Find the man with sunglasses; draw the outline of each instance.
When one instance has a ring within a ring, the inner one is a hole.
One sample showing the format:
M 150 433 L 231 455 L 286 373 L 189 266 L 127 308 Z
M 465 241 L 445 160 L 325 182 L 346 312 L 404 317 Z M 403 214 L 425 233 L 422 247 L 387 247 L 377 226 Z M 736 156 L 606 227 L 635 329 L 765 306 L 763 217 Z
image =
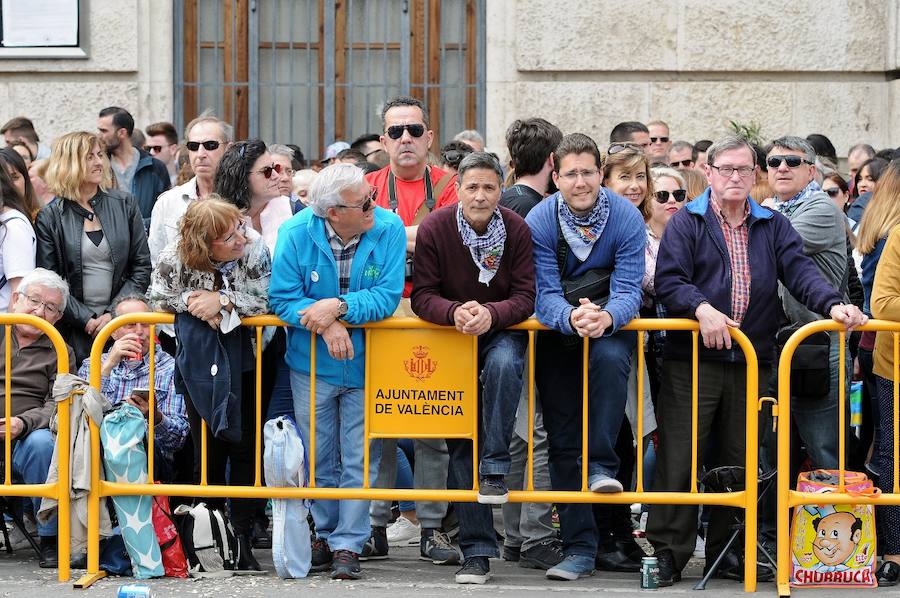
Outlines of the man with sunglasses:
M 187 125 L 185 132 L 186 147 L 194 177 L 182 185 L 173 188 L 160 195 L 152 212 L 148 241 L 153 265 L 155 266 L 159 254 L 166 246 L 177 238 L 178 222 L 184 214 L 191 201 L 209 196 L 213 191 L 213 179 L 220 160 L 233 139 L 233 129 L 231 125 L 207 113 L 203 113 Z
M 304 438 L 310 438 L 310 341 L 316 337 L 316 481 L 318 486 L 362 487 L 363 483 L 366 343 L 364 329 L 348 329 L 342 324 L 360 325 L 390 317 L 398 305 L 403 287 L 405 235 L 399 217 L 374 205 L 375 190 L 364 178 L 362 170 L 351 164 L 334 164 L 322 169 L 309 188 L 309 207 L 281 226 L 274 253 L 269 300 L 272 311 L 288 324 L 288 346 L 285 357 L 290 373 L 296 420 Z M 369 501 L 345 500 L 315 500 L 310 508 L 317 528 L 312 554 L 312 571 L 332 569 L 332 579 L 355 579 L 360 577 L 360 556 L 370 536 Z M 371 442 L 370 479 L 374 479 L 380 459 L 382 441 Z
M 702 341 L 699 347 L 698 382 L 698 455 L 705 456 L 709 437 L 715 433 L 716 466 L 744 466 L 747 450 L 757 450 L 756 445 L 746 446 L 746 360 L 738 345 L 731 339 L 729 328 L 739 328 L 749 339 L 759 356 L 759 388 L 765 388 L 775 359 L 775 338 L 780 318 L 779 282 L 810 311 L 828 315 L 849 329 L 868 320 L 854 305 L 844 305 L 842 295 L 823 277 L 812 260 L 804 254 L 804 241 L 784 215 L 760 206 L 749 197 L 757 172 L 755 150 L 745 139 L 731 136 L 716 141 L 708 150 L 708 163 L 704 167 L 711 187 L 674 215 L 667 225 L 659 248 L 655 281 L 657 298 L 664 304 L 670 316 L 698 319 Z M 671 331 L 667 335 L 657 413 L 659 443 L 653 490 L 686 492 L 691 488 L 692 452 L 692 333 Z M 693 554 L 697 535 L 697 506 L 654 505 L 649 514 L 647 536 L 659 561 L 659 584 L 666 587 L 681 579 L 681 571 Z M 726 509 L 713 507 L 706 537 L 707 568 L 720 556 L 732 531 L 732 514 Z M 716 573 L 721 578 L 742 579 L 742 558 L 733 553 L 727 555 Z M 767 567 L 757 571 L 759 578 L 774 576 Z
M 668 162 L 670 167 L 675 168 L 695 168 L 697 160 L 697 151 L 691 143 L 686 141 L 675 141 L 672 145 L 668 153 Z
M 668 154 L 672 146 L 669 130 L 669 126 L 663 121 L 657 119 L 646 124 L 649 131 L 650 146 L 645 150 L 651 165 L 665 165 L 669 164 Z
M 169 122 L 157 122 L 145 127 L 146 137 L 144 150 L 165 165 L 169 174 L 170 184 L 174 186 L 177 178 L 178 134 L 173 124 Z
M 633 144 L 640 147 L 646 153 L 651 145 L 650 136 L 650 132 L 647 126 L 640 122 L 634 121 L 625 121 L 617 124 L 612 130 L 609 137 L 610 144 L 617 143 Z
M 427 156 L 435 135 L 429 128 L 429 114 L 423 103 L 416 98 L 400 96 L 388 101 L 382 108 L 383 133 L 380 140 L 390 159 L 388 166 L 366 176 L 367 181 L 378 189 L 377 204 L 398 214 L 406 229 L 406 282 L 399 311 L 405 315 L 413 315 L 407 299 L 411 291 L 412 260 L 419 223 L 432 211 L 457 202 L 456 176 L 440 168 L 427 165 Z M 459 553 L 440 529 L 447 510 L 447 502 L 416 501 L 416 514 L 421 527 L 420 536 L 409 540 L 411 544 L 419 541 L 421 557 L 436 564 L 454 565 L 459 562 Z M 449 458 L 446 442 L 441 439 L 415 439 L 414 488 L 446 489 Z M 371 510 L 372 536 L 366 546 L 363 558 L 387 558 L 388 550 L 386 527 L 390 516 L 390 501 L 373 501 Z M 396 458 L 395 441 L 385 440 L 384 454 L 375 487 L 394 487 L 396 473 Z

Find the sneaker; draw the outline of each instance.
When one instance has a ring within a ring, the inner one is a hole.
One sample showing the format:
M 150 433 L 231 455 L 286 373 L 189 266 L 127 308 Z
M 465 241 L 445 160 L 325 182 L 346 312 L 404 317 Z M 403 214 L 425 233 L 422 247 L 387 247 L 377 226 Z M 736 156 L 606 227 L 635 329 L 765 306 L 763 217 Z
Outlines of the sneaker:
M 359 554 L 347 550 L 336 550 L 333 557 L 331 578 L 335 580 L 351 580 L 360 579 L 361 573 Z
M 551 540 L 531 547 L 521 552 L 521 556 L 519 562 L 520 567 L 533 569 L 548 570 L 554 567 L 563 561 L 565 557 L 560 541 Z
M 310 572 L 317 572 L 325 571 L 331 568 L 333 559 L 333 555 L 326 541 L 316 537 L 312 542 L 311 561 Z
M 482 477 L 479 481 L 479 489 L 477 497 L 477 502 L 483 504 L 504 504 L 508 502 L 508 489 L 502 476 L 496 475 Z
M 578 555 L 566 555 L 563 561 L 546 571 L 546 578 L 554 580 L 571 581 L 576 580 L 581 577 L 593 576 L 594 572 L 594 558 L 588 556 Z
M 504 544 L 502 550 L 502 560 L 509 562 L 519 562 L 521 557 L 521 546 L 510 546 Z
M 616 479 L 599 473 L 598 475 L 592 476 L 589 481 L 589 488 L 591 492 L 600 493 L 610 493 L 623 492 L 623 485 Z
M 388 544 L 386 528 L 382 526 L 372 526 L 371 533 L 369 538 L 364 545 L 361 553 L 359 557 L 361 561 L 374 560 L 383 560 L 388 558 Z
M 386 537 L 387 545 L 392 547 L 415 546 L 420 544 L 422 529 L 420 524 L 414 523 L 404 516 L 400 515 L 395 522 L 388 527 L 386 531 Z
M 430 561 L 436 565 L 458 565 L 460 562 L 460 556 L 458 550 L 451 544 L 447 535 L 436 529 L 424 528 L 422 530 L 420 545 L 420 559 Z
M 491 578 L 488 557 L 472 557 L 467 559 L 461 569 L 456 572 L 455 577 L 456 584 L 484 584 Z

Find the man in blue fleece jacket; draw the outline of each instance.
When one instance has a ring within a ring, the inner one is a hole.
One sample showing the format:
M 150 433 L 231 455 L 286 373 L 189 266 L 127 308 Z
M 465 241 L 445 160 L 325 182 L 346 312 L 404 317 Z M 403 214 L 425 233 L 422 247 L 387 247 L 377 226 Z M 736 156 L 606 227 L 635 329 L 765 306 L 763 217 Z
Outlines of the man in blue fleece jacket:
M 536 279 L 536 315 L 540 322 L 555 331 L 539 334 L 536 362 L 537 383 L 549 444 L 549 467 L 553 490 L 581 490 L 582 371 L 582 343 L 579 337 L 589 337 L 588 482 L 590 490 L 597 492 L 622 492 L 623 486 L 615 479 L 619 463 L 614 447 L 624 414 L 627 379 L 636 339 L 635 333 L 618 330 L 637 315 L 640 305 L 646 235 L 642 216 L 628 200 L 601 187 L 601 156 L 593 139 L 578 133 L 565 136 L 554 154 L 554 180 L 560 191 L 534 207 L 525 219 L 532 232 Z M 546 573 L 549 579 L 570 580 L 592 574 L 598 541 L 591 504 L 558 504 L 565 559 Z M 595 269 L 611 270 L 609 297 L 603 304 L 593 303 L 588 297 L 578 298 L 576 306 L 569 303 L 563 293 L 561 279 L 573 279 Z M 565 246 L 567 255 L 560 272 L 557 248 Z
M 273 263 L 269 300 L 273 312 L 289 325 L 286 361 L 290 368 L 295 417 L 304 438 L 310 439 L 310 335 L 316 335 L 316 484 L 321 487 L 363 487 L 365 332 L 360 329 L 349 330 L 340 323 L 359 324 L 388 318 L 397 307 L 404 286 L 406 232 L 399 217 L 375 205 L 376 190 L 365 181 L 363 171 L 353 165 L 336 164 L 323 169 L 309 189 L 309 209 L 300 212 L 280 227 Z M 359 555 L 369 535 L 369 500 L 315 501 L 310 509 L 317 526 L 312 558 L 312 571 L 332 570 L 332 579 L 355 579 L 360 576 Z M 380 456 L 380 441 L 372 441 L 370 455 L 370 480 L 376 478 Z

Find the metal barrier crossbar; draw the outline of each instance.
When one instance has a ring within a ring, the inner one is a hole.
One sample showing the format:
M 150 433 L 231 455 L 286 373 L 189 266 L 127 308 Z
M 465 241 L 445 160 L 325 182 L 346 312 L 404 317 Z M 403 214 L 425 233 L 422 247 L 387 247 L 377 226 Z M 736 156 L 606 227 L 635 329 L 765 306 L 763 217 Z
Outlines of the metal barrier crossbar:
M 370 438 L 419 437 L 417 433 L 371 433 L 369 412 L 371 365 L 368 350 L 366 356 L 366 393 L 364 483 L 362 488 L 324 488 L 315 486 L 315 367 L 310 367 L 310 434 L 308 450 L 309 478 L 307 488 L 264 487 L 261 478 L 261 430 L 256 434 L 254 486 L 232 486 L 208 485 L 206 471 L 206 423 L 201 432 L 202 455 L 200 485 L 153 484 L 153 423 L 151 418 L 148 436 L 148 462 L 149 484 L 125 484 L 99 480 L 100 453 L 99 432 L 91 422 L 92 491 L 89 496 L 88 515 L 88 570 L 75 587 L 87 587 L 106 574 L 99 569 L 99 516 L 101 498 L 111 496 L 142 495 L 167 495 L 197 497 L 348 499 L 392 499 L 473 502 L 477 500 L 477 475 L 471 490 L 423 490 L 370 488 L 368 442 Z M 587 458 L 582 459 L 582 491 L 535 491 L 533 481 L 534 364 L 536 332 L 548 330 L 533 318 L 509 328 L 528 332 L 528 396 L 529 422 L 526 480 L 526 490 L 509 492 L 510 502 L 605 503 L 627 504 L 631 503 L 728 506 L 743 509 L 746 515 L 745 566 L 745 591 L 756 591 L 757 450 L 746 451 L 746 490 L 726 493 L 700 493 L 697 486 L 698 378 L 699 327 L 697 321 L 681 319 L 636 319 L 624 326 L 624 330 L 641 331 L 670 330 L 691 331 L 693 340 L 692 445 L 692 482 L 689 492 L 644 492 L 643 443 L 637 442 L 637 486 L 634 492 L 599 494 L 588 491 Z M 100 388 L 102 351 L 112 332 L 122 326 L 134 323 L 151 324 L 151 339 L 155 339 L 155 325 L 174 323 L 174 314 L 145 313 L 118 316 L 98 333 L 91 352 L 91 385 Z M 740 330 L 731 329 L 732 338 L 743 350 L 747 365 L 746 400 L 746 431 L 748 448 L 757 446 L 758 364 L 756 354 L 749 340 Z M 256 420 L 261 429 L 261 355 L 262 327 L 286 325 L 278 318 L 267 315 L 244 318 L 242 325 L 256 327 Z M 454 330 L 410 317 L 399 317 L 365 325 L 367 346 L 375 330 Z M 643 335 L 638 333 L 637 350 L 638 383 L 637 432 L 643 438 Z M 588 361 L 589 339 L 584 339 L 582 357 L 582 397 L 584 414 L 588 409 Z M 473 439 L 473 471 L 478 471 L 477 436 L 478 412 L 476 399 L 472 412 L 472 432 L 454 436 Z M 477 338 L 472 337 L 474 375 L 470 389 L 477 397 Z M 586 455 L 588 448 L 588 419 L 583 417 L 581 454 Z M 316 363 L 316 335 L 312 335 L 310 361 Z M 149 411 L 155 410 L 155 396 L 151 389 Z M 151 354 L 151 380 L 154 361 Z

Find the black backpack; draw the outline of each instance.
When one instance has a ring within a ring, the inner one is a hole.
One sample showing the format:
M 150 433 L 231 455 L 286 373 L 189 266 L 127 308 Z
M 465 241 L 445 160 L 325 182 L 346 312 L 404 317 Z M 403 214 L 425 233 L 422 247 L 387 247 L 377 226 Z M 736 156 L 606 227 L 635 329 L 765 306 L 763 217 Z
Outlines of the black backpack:
M 178 530 L 189 565 L 191 576 L 199 577 L 210 576 L 230 576 L 237 567 L 240 557 L 239 544 L 229 519 L 218 509 L 211 508 L 201 502 L 194 506 L 180 505 L 175 509 L 175 515 L 179 517 Z

